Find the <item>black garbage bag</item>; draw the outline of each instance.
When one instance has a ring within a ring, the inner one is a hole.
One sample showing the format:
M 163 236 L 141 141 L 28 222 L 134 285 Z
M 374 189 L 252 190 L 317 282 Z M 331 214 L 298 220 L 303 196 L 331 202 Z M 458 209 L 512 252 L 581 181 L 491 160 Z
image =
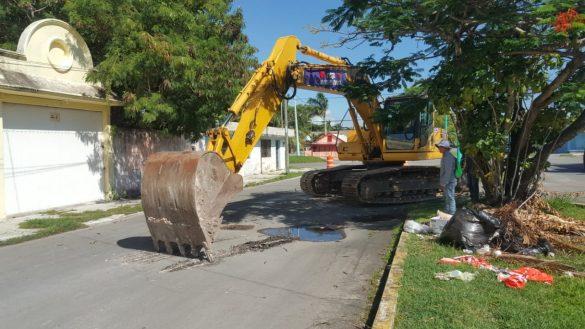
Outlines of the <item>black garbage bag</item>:
M 500 220 L 482 211 L 477 212 L 466 208 L 462 208 L 457 211 L 445 226 L 439 238 L 440 242 L 453 245 L 467 249 L 475 250 L 480 248 L 486 244 L 489 244 L 492 239 L 498 235 L 501 224 Z

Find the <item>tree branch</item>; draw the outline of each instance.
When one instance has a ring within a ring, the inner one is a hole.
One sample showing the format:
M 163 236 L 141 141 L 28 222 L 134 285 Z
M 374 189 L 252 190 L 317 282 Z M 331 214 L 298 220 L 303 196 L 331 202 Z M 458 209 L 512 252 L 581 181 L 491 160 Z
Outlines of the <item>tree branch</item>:
M 540 95 L 535 98 L 527 112 L 518 141 L 517 147 L 517 151 L 524 149 L 529 139 L 528 137 L 537 118 L 542 108 L 546 107 L 552 102 L 553 98 L 551 97 L 556 89 L 563 83 L 582 66 L 585 56 L 581 53 L 579 53 L 559 73 L 553 81 L 543 89 Z
M 539 96 L 532 102 L 530 110 L 543 108 L 549 105 L 552 101 L 551 97 L 554 91 L 574 73 L 582 66 L 585 58 L 584 54 L 579 53 L 575 56 L 573 60 L 566 65 L 565 67 L 550 84 L 546 86 Z
M 575 137 L 579 133 L 585 131 L 585 110 L 583 110 L 577 119 L 559 133 L 558 137 L 554 140 L 546 144 L 543 148 L 543 153 L 548 154 L 552 153 L 558 147 L 563 145 Z
M 556 50 L 527 50 L 523 51 L 518 51 L 506 52 L 502 54 L 505 55 L 514 56 L 521 55 L 534 56 L 538 56 L 554 54 L 559 55 L 563 57 L 572 57 L 573 55 L 572 53 L 568 52 L 563 52 Z

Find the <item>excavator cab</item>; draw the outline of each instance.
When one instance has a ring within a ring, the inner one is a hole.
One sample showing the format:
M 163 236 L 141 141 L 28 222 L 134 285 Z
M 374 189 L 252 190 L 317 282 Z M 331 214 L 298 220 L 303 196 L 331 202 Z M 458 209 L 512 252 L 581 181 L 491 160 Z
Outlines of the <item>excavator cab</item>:
M 418 151 L 428 145 L 433 146 L 432 142 L 433 132 L 433 119 L 431 107 L 424 99 L 415 99 L 412 97 L 397 97 L 393 98 L 388 98 L 384 103 L 386 107 L 395 106 L 400 103 L 413 102 L 415 107 L 414 109 L 394 118 L 387 120 L 384 126 L 385 148 L 387 151 L 408 150 L 414 150 Z

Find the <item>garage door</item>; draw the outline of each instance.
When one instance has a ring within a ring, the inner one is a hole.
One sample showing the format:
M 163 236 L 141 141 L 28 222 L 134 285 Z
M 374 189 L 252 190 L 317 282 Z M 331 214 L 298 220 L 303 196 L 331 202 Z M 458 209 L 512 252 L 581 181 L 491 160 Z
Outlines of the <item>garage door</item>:
M 3 108 L 3 141 L 6 215 L 8 215 L 103 199 L 102 182 L 103 166 L 101 144 L 102 116 L 101 112 L 74 110 L 4 103 Z

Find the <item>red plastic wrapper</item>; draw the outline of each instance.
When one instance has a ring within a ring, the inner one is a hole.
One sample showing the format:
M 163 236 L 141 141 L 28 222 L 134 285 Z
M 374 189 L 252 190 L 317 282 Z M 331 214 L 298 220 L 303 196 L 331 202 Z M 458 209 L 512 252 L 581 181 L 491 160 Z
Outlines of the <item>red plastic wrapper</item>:
M 527 280 L 531 281 L 542 282 L 548 284 L 552 284 L 553 282 L 553 277 L 550 275 L 537 269 L 529 267 L 522 267 L 513 271 L 514 272 L 520 274 L 526 277 Z
M 521 289 L 525 287 L 526 283 L 526 277 L 520 274 L 512 272 L 508 272 L 510 273 L 499 273 L 498 276 L 498 280 L 504 283 L 507 287 L 517 289 Z

